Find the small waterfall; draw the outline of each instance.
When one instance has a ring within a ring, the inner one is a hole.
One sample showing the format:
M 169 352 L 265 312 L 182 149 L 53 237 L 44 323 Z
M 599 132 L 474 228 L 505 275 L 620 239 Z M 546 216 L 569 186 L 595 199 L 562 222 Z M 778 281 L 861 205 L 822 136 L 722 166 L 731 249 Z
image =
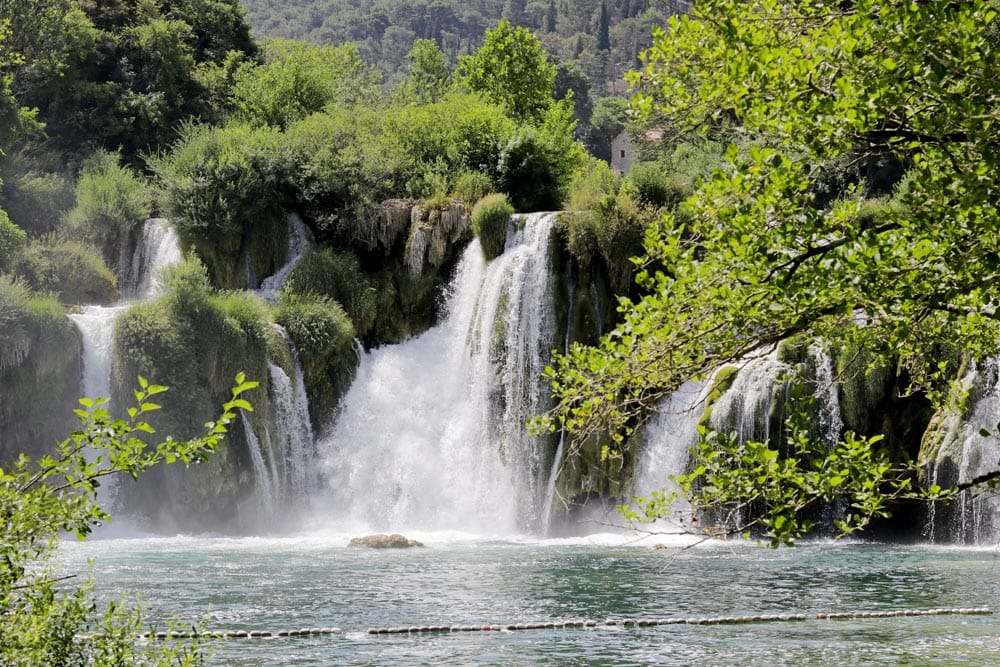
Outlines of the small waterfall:
M 256 498 L 264 519 L 273 516 L 277 505 L 277 490 L 278 482 L 276 478 L 273 457 L 266 457 L 271 460 L 271 465 L 266 461 L 263 448 L 249 421 L 246 412 L 240 412 L 242 424 L 251 461 L 257 493 Z
M 309 246 L 310 242 L 310 236 L 309 231 L 301 219 L 297 214 L 290 214 L 288 218 L 288 252 L 285 264 L 272 275 L 264 279 L 257 292 L 265 301 L 273 303 L 277 298 L 277 294 Z
M 272 450 L 280 453 L 288 488 L 285 497 L 301 497 L 314 486 L 316 477 L 314 469 L 314 441 L 303 375 L 297 351 L 282 328 L 278 327 L 288 344 L 295 365 L 292 378 L 279 365 L 268 363 L 270 403 L 274 412 L 270 421 L 272 425 L 268 435 L 275 446 Z
M 813 394 L 817 402 L 820 433 L 824 443 L 829 446 L 835 446 L 843 433 L 844 425 L 840 408 L 838 387 L 832 358 L 826 353 L 821 344 L 815 342 L 807 349 L 815 367 L 815 387 Z
M 731 387 L 713 406 L 710 419 L 711 428 L 721 433 L 734 433 L 740 442 L 769 440 L 773 412 L 776 400 L 784 394 L 786 384 L 780 377 L 791 369 L 778 359 L 776 350 L 768 354 L 748 359 L 740 369 Z
M 183 258 L 177 233 L 165 218 L 155 218 L 146 221 L 143 226 L 141 238 L 134 251 L 131 263 L 122 278 L 122 293 L 125 298 L 136 299 L 156 297 L 163 292 L 159 273 L 161 269 L 180 262 Z
M 478 242 L 473 241 L 464 253 L 446 299 L 446 316 L 442 324 L 403 344 L 383 347 L 363 355 L 356 379 L 343 401 L 341 416 L 320 445 L 331 494 L 325 513 L 374 529 L 454 529 L 493 534 L 508 533 L 536 526 L 543 510 L 541 457 L 533 438 L 528 435 L 525 423 L 548 400 L 540 375 L 554 340 L 547 249 L 555 214 L 535 214 L 519 220 L 524 226 L 510 235 L 506 252 L 486 266 Z
M 1000 359 L 992 358 L 974 368 L 963 380 L 963 385 L 968 391 L 977 388 L 982 395 L 967 415 L 950 414 L 944 427 L 949 432 L 931 474 L 932 480 L 938 482 L 940 469 L 946 460 L 953 471 L 957 464 L 957 483 L 964 483 L 996 469 L 1000 456 L 1000 436 L 997 431 L 1000 420 Z M 952 519 L 948 526 L 949 541 L 961 543 L 996 544 L 1000 539 L 1000 498 L 995 490 L 984 487 L 966 490 L 958 495 L 951 508 Z M 931 525 L 932 536 L 936 527 Z
M 83 395 L 93 398 L 110 396 L 110 376 L 112 363 L 114 322 L 131 304 L 124 299 L 113 306 L 84 306 L 79 312 L 70 315 L 81 334 L 83 345 L 83 370 L 82 389 Z M 146 221 L 140 241 L 134 253 L 132 262 L 125 278 L 127 285 L 122 293 L 128 298 L 150 298 L 157 295 L 161 287 L 158 280 L 158 275 L 162 269 L 181 260 L 182 256 L 177 235 L 165 219 L 155 218 Z

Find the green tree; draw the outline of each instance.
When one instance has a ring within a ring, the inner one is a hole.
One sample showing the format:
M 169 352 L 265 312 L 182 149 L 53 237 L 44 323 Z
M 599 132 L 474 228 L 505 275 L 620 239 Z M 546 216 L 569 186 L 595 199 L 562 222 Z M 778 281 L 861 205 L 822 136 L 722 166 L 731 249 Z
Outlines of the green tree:
M 611 49 L 610 30 L 610 21 L 606 2 L 602 2 L 600 9 L 598 20 L 597 39 L 597 47 L 598 51 L 607 51 Z
M 553 417 L 580 437 L 608 431 L 622 442 L 660 399 L 684 382 L 800 333 L 854 345 L 897 360 L 910 374 L 912 391 L 936 391 L 956 369 L 934 352 L 947 347 L 979 358 L 994 354 L 1000 332 L 1000 237 L 996 232 L 1000 155 L 997 131 L 1000 52 L 995 36 L 996 14 L 991 3 L 859 3 L 704 0 L 657 32 L 644 69 L 631 76 L 639 91 L 635 106 L 681 132 L 713 133 L 734 125 L 757 144 L 727 151 L 725 166 L 701 186 L 685 208 L 685 225 L 671 215 L 648 231 L 639 282 L 649 295 L 622 304 L 623 322 L 594 349 L 577 347 L 555 361 L 551 375 L 559 405 Z M 867 181 L 847 182 L 833 197 L 819 195 L 831 169 L 844 161 L 867 164 L 889 156 L 909 169 L 891 201 L 872 202 L 877 193 Z M 877 493 L 891 497 L 905 493 L 903 475 L 875 486 Z M 742 470 L 747 483 L 768 472 L 760 459 Z M 818 443 L 810 442 L 794 459 L 823 459 Z M 866 502 L 845 489 L 846 507 Z M 731 478 L 719 493 L 730 494 L 737 486 Z
M 408 91 L 415 101 L 426 104 L 436 102 L 440 99 L 449 86 L 451 78 L 451 69 L 443 53 L 434 40 L 422 39 L 416 39 L 407 57 L 410 62 L 410 69 L 408 83 Z
M 80 399 L 80 429 L 58 444 L 54 453 L 33 461 L 23 455 L 0 472 L 0 515 L 3 529 L 0 550 L 0 663 L 13 666 L 52 665 L 201 664 L 197 645 L 141 645 L 136 642 L 142 619 L 137 610 L 111 603 L 101 612 L 90 581 L 68 586 L 51 562 L 62 533 L 69 532 L 82 539 L 95 527 L 110 518 L 97 502 L 97 491 L 105 477 L 126 475 L 135 478 L 159 463 L 181 462 L 187 465 L 205 460 L 219 445 L 237 411 L 253 409 L 241 395 L 257 385 L 239 376 L 218 420 L 207 425 L 204 435 L 184 442 L 168 438 L 153 446 L 146 443 L 156 432 L 146 420 L 159 406 L 153 400 L 167 389 L 140 378 L 135 407 L 129 408 L 126 419 L 113 419 L 105 404 L 107 399 Z
M 549 63 L 547 57 L 536 36 L 529 29 L 513 26 L 506 18 L 501 20 L 493 30 L 487 30 L 482 47 L 473 53 L 460 59 L 460 69 L 466 83 L 471 89 L 482 93 L 493 102 L 503 105 L 516 120 L 540 120 L 546 110 L 552 103 L 556 72 L 555 67 Z

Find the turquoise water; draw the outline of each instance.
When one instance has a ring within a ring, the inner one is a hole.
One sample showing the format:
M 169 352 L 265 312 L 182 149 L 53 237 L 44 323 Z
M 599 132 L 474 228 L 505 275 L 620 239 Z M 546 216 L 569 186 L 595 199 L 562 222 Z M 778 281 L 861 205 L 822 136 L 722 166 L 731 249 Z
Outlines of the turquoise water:
M 520 631 L 371 636 L 365 630 L 380 626 L 477 624 L 612 618 L 720 616 L 989 606 L 1000 611 L 1000 553 L 995 550 L 850 544 L 815 544 L 774 551 L 744 542 L 654 549 L 613 536 L 541 541 L 526 539 L 495 540 L 431 534 L 414 536 L 427 542 L 427 548 L 383 552 L 348 548 L 346 537 L 109 539 L 65 544 L 61 555 L 68 569 L 81 571 L 92 558 L 100 594 L 139 593 L 150 608 L 150 618 L 170 616 L 218 630 L 277 630 L 337 626 L 345 632 L 328 636 L 210 641 L 212 665 L 831 665 L 1000 665 L 1000 627 L 995 616 L 937 616 L 783 622 L 734 625 L 576 628 Z

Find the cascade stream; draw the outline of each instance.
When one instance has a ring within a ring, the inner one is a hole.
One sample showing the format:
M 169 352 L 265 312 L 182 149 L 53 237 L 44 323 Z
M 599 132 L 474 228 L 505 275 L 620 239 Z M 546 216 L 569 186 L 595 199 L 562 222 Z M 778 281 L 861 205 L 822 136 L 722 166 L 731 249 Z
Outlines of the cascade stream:
M 547 245 L 556 214 L 532 214 L 517 221 L 522 228 L 509 231 L 506 253 L 487 264 L 476 240 L 465 249 L 444 304 L 443 323 L 408 342 L 369 351 L 362 358 L 357 378 L 343 401 L 342 410 L 330 434 L 320 442 L 324 472 L 330 486 L 326 516 L 347 517 L 365 530 L 450 529 L 489 534 L 507 534 L 535 527 L 542 522 L 546 472 L 541 449 L 527 432 L 525 422 L 548 400 L 539 379 L 554 341 Z

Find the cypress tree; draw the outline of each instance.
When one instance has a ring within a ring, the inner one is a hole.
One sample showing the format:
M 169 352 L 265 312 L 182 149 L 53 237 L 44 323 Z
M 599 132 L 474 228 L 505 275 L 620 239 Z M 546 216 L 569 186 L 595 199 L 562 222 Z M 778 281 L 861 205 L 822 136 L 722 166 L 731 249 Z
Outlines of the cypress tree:
M 600 11 L 597 38 L 597 47 L 598 51 L 606 51 L 610 50 L 609 17 L 606 2 L 602 2 Z

